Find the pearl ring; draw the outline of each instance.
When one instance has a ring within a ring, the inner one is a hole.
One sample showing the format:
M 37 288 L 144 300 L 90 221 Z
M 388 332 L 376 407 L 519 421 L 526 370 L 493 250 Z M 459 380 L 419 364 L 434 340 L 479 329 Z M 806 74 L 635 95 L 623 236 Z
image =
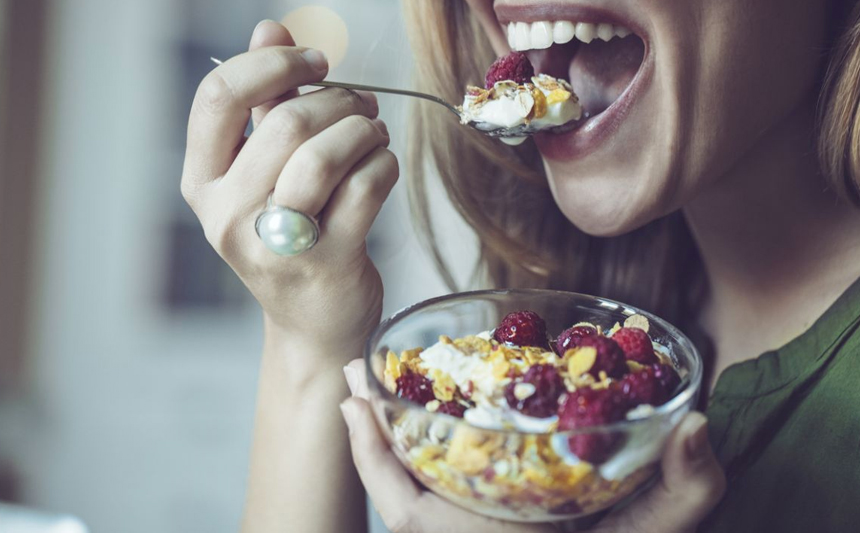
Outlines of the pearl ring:
M 281 256 L 295 256 L 310 250 L 319 240 L 320 230 L 318 221 L 313 217 L 296 210 L 274 204 L 270 193 L 266 209 L 257 217 L 255 225 L 257 234 L 265 246 L 274 253 Z

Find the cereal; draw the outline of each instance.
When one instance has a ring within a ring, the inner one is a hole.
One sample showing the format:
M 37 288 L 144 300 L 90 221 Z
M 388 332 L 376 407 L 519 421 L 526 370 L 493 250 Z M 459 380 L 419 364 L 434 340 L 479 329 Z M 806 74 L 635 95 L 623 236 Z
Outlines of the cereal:
M 604 397 L 616 398 L 610 407 L 623 419 L 630 412 L 630 419 L 650 416 L 654 408 L 647 403 L 634 404 L 649 384 L 677 386 L 678 378 L 665 348 L 654 343 L 660 365 L 649 365 L 625 359 L 623 376 L 595 370 L 599 350 L 593 346 L 574 347 L 559 355 L 545 346 L 518 346 L 493 340 L 492 331 L 458 338 L 442 335 L 434 346 L 387 354 L 383 379 L 387 389 L 397 394 L 397 379 L 414 372 L 431 381 L 434 399 L 423 407 L 437 418 L 430 422 L 407 412 L 391 421 L 395 449 L 420 481 L 440 494 L 473 509 L 482 509 L 488 514 L 518 519 L 533 519 L 551 514 L 560 518 L 596 512 L 628 496 L 657 471 L 658 456 L 628 465 L 613 463 L 605 469 L 624 442 L 618 436 L 579 434 L 576 449 L 570 436 L 557 433 L 561 421 L 565 430 L 604 424 L 600 404 L 594 403 L 581 419 L 576 412 L 565 411 L 565 400 L 587 392 L 593 403 Z M 604 331 L 599 324 L 579 323 L 593 335 L 604 337 L 603 344 L 614 342 L 601 332 L 617 333 L 621 324 Z M 647 319 L 637 315 L 626 320 L 624 327 L 648 328 Z M 550 408 L 537 410 L 529 402 L 539 401 Z M 577 457 L 573 450 L 588 450 L 590 454 Z M 649 398 L 669 398 L 669 392 Z M 549 345 L 555 347 L 557 341 L 549 338 Z

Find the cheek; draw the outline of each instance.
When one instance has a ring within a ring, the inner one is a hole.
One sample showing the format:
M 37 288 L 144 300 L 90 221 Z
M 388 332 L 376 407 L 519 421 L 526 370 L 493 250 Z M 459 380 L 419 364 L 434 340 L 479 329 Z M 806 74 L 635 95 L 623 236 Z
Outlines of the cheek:
M 702 41 L 698 46 L 700 58 L 679 76 L 696 81 L 688 90 L 693 105 L 690 111 L 690 146 L 685 164 L 687 174 L 700 176 L 702 182 L 713 183 L 735 167 L 741 158 L 751 150 L 761 138 L 770 133 L 794 112 L 811 110 L 816 101 L 826 39 L 826 2 L 803 0 L 776 1 L 768 0 L 760 2 L 710 2 L 703 19 L 721 22 L 703 26 Z
M 676 210 L 696 184 L 688 181 L 681 169 L 681 156 L 683 148 L 683 106 L 674 77 L 656 65 L 648 88 L 610 140 L 596 152 L 583 159 L 568 161 L 545 159 L 544 163 L 551 190 L 562 212 L 580 229 L 591 235 L 609 237 L 626 233 Z
M 479 22 L 485 34 L 489 40 L 497 56 L 503 56 L 510 52 L 506 36 L 498 23 L 493 6 L 493 0 L 465 0 L 472 14 Z

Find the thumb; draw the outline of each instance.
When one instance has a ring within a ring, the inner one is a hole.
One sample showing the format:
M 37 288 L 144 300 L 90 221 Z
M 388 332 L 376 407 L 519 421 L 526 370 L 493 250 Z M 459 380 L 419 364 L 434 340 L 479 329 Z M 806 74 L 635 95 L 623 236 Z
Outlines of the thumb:
M 275 46 L 296 46 L 295 41 L 286 27 L 279 23 L 271 20 L 264 20 L 257 25 L 253 32 L 249 45 L 249 51 L 253 51 L 261 48 Z M 270 110 L 279 104 L 293 97 L 298 95 L 298 90 L 293 90 L 277 98 L 260 105 L 252 110 L 252 122 L 255 130 Z
M 708 440 L 707 419 L 703 414 L 694 412 L 687 415 L 670 436 L 662 461 L 662 479 L 656 486 L 631 506 L 631 518 L 635 517 L 642 531 L 679 532 L 693 531 L 722 498 L 726 488 L 726 479 Z
M 397 524 L 409 523 L 409 512 L 421 494 L 420 490 L 392 452 L 379 429 L 368 401 L 357 397 L 353 397 L 344 401 L 340 406 L 349 431 L 349 438 L 353 460 L 360 478 L 373 503 L 386 525 L 393 530 L 398 530 Z

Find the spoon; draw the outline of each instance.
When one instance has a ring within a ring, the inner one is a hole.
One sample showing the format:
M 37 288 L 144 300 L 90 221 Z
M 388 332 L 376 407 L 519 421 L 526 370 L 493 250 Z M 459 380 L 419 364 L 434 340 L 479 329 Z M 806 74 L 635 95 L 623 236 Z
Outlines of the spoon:
M 511 128 L 500 127 L 485 122 L 465 120 L 459 108 L 438 97 L 425 93 L 399 89 L 329 81 L 308 84 L 311 86 L 327 88 L 333 87 L 354 90 L 398 95 L 423 99 L 440 105 L 456 115 L 460 121 L 490 137 L 502 139 L 517 140 L 541 132 L 561 132 L 568 131 L 577 121 L 575 120 L 562 125 L 545 128 L 539 128 L 524 124 Z M 211 56 L 210 60 L 218 66 L 224 62 Z

